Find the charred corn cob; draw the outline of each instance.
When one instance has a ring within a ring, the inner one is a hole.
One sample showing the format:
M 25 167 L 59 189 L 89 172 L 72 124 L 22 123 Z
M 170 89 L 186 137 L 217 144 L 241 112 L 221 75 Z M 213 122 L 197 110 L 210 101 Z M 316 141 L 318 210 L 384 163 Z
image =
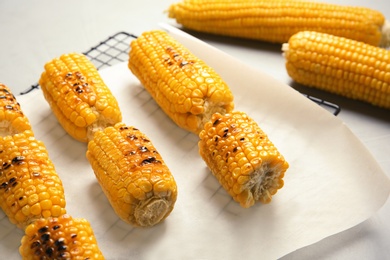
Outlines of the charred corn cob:
M 163 31 L 156 30 L 144 33 L 137 39 L 131 42 L 131 49 L 129 53 L 129 68 L 132 72 L 140 81 L 166 114 L 179 126 L 191 132 L 198 133 L 203 126 L 204 122 L 208 120 L 214 112 L 226 113 L 232 110 L 234 106 L 232 93 L 226 84 L 216 72 L 202 61 L 192 54 L 183 46 Z
M 290 36 L 300 31 L 307 30 L 318 31 L 366 42 L 373 45 L 389 46 L 390 42 L 389 22 L 385 20 L 383 14 L 378 11 L 367 8 L 341 5 L 311 1 L 293 0 L 209 0 L 184 0 L 169 6 L 168 15 L 186 28 L 209 33 L 280 43 L 287 42 Z
M 12 223 L 23 229 L 27 225 L 37 219 L 42 218 L 46 218 L 52 216 L 56 217 L 66 213 L 64 192 L 61 180 L 56 172 L 53 164 L 48 155 L 46 148 L 43 143 L 35 138 L 31 130 L 27 130 L 21 133 L 0 137 L 0 203 L 1 207 Z
M 82 260 L 89 259 L 104 259 L 103 255 L 99 248 L 92 228 L 90 224 L 86 219 L 80 218 L 73 218 L 69 215 L 66 214 L 55 218 L 51 217 L 47 219 L 39 219 L 25 228 L 25 234 L 22 239 L 19 251 L 23 259 L 27 260 L 40 259 L 78 259 Z
M 289 166 L 285 159 L 253 119 L 243 112 L 235 111 L 228 114 L 223 115 L 215 113 L 199 135 L 199 153 L 213 174 L 218 180 L 223 187 L 242 207 L 247 208 L 253 206 L 258 200 L 262 203 L 269 203 L 276 192 L 283 187 L 284 183 L 283 179 L 285 172 Z
M 8 87 L 1 83 L 0 84 L 0 136 L 12 135 L 18 133 L 22 132 L 25 130 L 31 130 L 31 126 L 29 121 L 21 109 L 20 105 L 11 91 Z
M 77 140 L 83 142 L 87 142 L 92 137 L 94 132 L 105 127 L 121 121 L 122 117 L 121 112 L 116 99 L 103 81 L 94 65 L 88 59 L 84 54 L 70 53 L 56 58 L 44 65 L 45 70 L 42 74 L 39 83 L 42 89 L 44 96 L 58 120 L 67 133 Z
M 120 218 L 125 221 L 136 226 L 152 226 L 160 222 L 168 216 L 173 209 L 177 196 L 177 188 L 176 183 L 170 171 L 160 155 L 146 135 L 141 132 L 136 128 L 127 126 L 123 123 L 119 123 L 112 127 L 108 127 L 102 131 L 96 132 L 93 139 L 88 144 L 87 157 L 103 190 L 115 211 Z
M 291 37 L 288 43 L 283 45 L 284 55 L 286 59 L 286 68 L 288 73 L 296 82 L 347 97 L 353 99 L 364 101 L 373 105 L 385 108 L 390 109 L 390 52 L 384 49 L 341 37 L 315 32 L 300 32 Z

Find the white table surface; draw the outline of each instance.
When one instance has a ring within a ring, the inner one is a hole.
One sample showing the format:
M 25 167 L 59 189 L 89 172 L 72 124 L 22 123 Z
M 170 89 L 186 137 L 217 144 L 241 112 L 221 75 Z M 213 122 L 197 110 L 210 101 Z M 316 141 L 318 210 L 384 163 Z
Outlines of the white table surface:
M 150 0 L 78 1 L 74 0 L 62 1 L 37 0 L 30 1 L 0 0 L 0 81 L 10 87 L 15 94 L 21 93 L 37 82 L 43 69 L 44 63 L 64 53 L 74 51 L 83 52 L 116 32 L 124 31 L 138 35 L 147 30 L 159 29 L 159 23 L 175 24 L 164 12 L 174 0 L 164 0 L 154 1 Z M 318 91 L 303 88 L 293 83 L 286 73 L 279 45 L 192 33 L 195 36 L 235 57 L 249 65 L 262 70 L 280 80 L 304 92 L 337 104 L 342 108 L 339 116 L 363 143 L 376 159 L 386 174 L 390 177 L 390 111 L 373 107 L 365 104 Z M 332 236 L 314 244 L 291 253 L 281 259 L 390 259 L 390 200 L 368 220 L 348 230 Z M 380 10 L 390 19 L 390 5 L 385 0 L 345 0 L 344 4 L 365 6 Z M 325 2 L 340 2 L 335 0 L 328 0 Z

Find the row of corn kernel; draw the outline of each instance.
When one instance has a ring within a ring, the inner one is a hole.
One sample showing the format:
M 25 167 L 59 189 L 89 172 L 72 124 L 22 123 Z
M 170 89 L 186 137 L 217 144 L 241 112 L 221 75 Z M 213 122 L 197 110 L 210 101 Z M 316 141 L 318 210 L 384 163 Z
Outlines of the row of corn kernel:
M 198 135 L 199 133 L 199 152 L 211 171 L 230 195 L 245 208 L 252 206 L 258 201 L 269 204 L 272 196 L 283 186 L 283 176 L 288 167 L 288 164 L 258 125 L 244 112 L 234 111 L 233 95 L 228 86 L 214 70 L 165 32 L 157 30 L 144 33 L 131 43 L 128 66 L 131 71 L 140 81 L 166 114 L 180 127 Z
M 177 197 L 177 188 L 176 183 L 169 169 L 149 138 L 134 126 L 128 126 L 122 122 L 122 114 L 116 99 L 102 79 L 97 70 L 84 54 L 70 53 L 53 59 L 45 64 L 45 69 L 39 81 L 44 97 L 50 105 L 52 111 L 66 132 L 75 139 L 82 142 L 88 142 L 87 157 L 98 181 L 114 210 L 122 220 L 136 226 L 149 227 L 158 224 L 170 214 L 174 207 Z
M 83 258 L 89 257 L 99 259 L 103 258 L 98 246 L 91 227 L 86 219 L 74 219 L 66 214 L 64 190 L 60 179 L 43 143 L 35 138 L 29 121 L 21 109 L 19 104 L 9 88 L 3 84 L 0 84 L 0 120 L 1 130 L 0 145 L 0 206 L 11 222 L 25 231 L 20 248 L 20 253 L 24 259 L 42 258 L 55 259 L 68 258 L 83 256 Z
M 276 43 L 285 43 L 294 34 L 303 30 L 317 31 L 352 39 L 373 45 L 386 47 L 390 46 L 390 30 L 389 23 L 381 12 L 369 8 L 311 1 L 291 0 L 232 0 L 228 2 L 221 0 L 183 0 L 168 7 L 168 16 L 186 28 L 202 32 L 259 40 Z

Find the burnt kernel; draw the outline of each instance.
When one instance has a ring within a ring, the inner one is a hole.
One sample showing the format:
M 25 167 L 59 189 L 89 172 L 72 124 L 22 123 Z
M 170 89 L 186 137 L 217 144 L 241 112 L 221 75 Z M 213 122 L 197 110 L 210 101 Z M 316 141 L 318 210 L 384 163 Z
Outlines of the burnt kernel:
M 2 167 L 5 171 L 7 169 L 12 165 L 6 162 L 4 162 Z
M 59 246 L 64 245 L 65 241 L 65 239 L 64 238 L 60 238 L 58 239 L 53 243 L 57 246 Z
M 12 164 L 18 164 L 22 162 L 23 160 L 24 162 L 25 157 L 23 156 L 17 156 L 12 159 Z
M 74 90 L 78 93 L 83 93 L 83 89 L 79 87 L 78 87 Z
M 40 256 L 44 253 L 43 252 L 42 248 L 37 248 L 34 253 L 36 256 Z
M 9 184 L 11 184 L 15 182 L 17 180 L 15 179 L 17 178 L 13 177 L 9 180 Z
M 49 233 L 45 233 L 41 235 L 41 240 L 44 242 L 46 242 L 50 240 L 50 234 Z
M 73 239 L 77 237 L 77 234 L 71 234 L 71 238 Z
M 32 241 L 30 248 L 32 249 L 36 247 L 39 247 L 41 245 L 40 241 L 34 241 L 33 243 Z
M 183 61 L 178 65 L 181 67 L 182 67 L 189 64 L 187 61 Z
M 139 149 L 141 152 L 145 152 L 149 151 L 147 147 L 143 146 L 140 146 Z
M 159 161 L 154 157 L 150 157 L 146 159 L 144 159 L 141 163 L 141 165 L 149 164 L 154 163 L 160 163 L 160 161 Z
M 233 150 L 234 153 L 237 152 L 238 148 L 236 146 Z
M 22 196 L 18 198 L 19 202 L 21 199 L 22 201 L 24 197 Z
M 47 226 L 43 226 L 45 227 L 41 227 L 38 231 L 40 233 L 44 233 L 48 231 L 49 229 L 49 227 Z
M 213 122 L 213 126 L 215 126 L 219 124 L 221 120 L 219 117 L 218 119 Z
M 6 99 L 7 97 L 2 95 L 1 97 L 0 95 L 0 99 Z
M 215 138 L 215 142 L 218 142 L 219 138 L 217 135 Z
M 8 186 L 8 182 L 4 182 L 0 185 L 0 189 L 5 188 Z
M 145 142 L 149 142 L 151 141 L 145 138 L 143 138 L 141 139 Z
M 238 139 L 242 142 L 246 139 L 243 137 L 243 138 Z
M 120 131 L 127 130 L 129 128 L 126 126 L 121 127 L 119 129 Z
M 61 225 L 55 225 L 51 228 L 54 230 L 58 230 L 57 229 L 61 228 Z M 60 240 L 60 239 L 59 238 L 59 240 Z
M 49 247 L 47 248 L 46 248 L 45 252 L 47 256 L 51 257 L 52 256 L 54 252 L 54 248 L 50 247 Z
M 61 245 L 57 247 L 57 250 L 60 251 L 66 251 L 67 250 L 67 246 L 65 245 Z
M 70 73 L 69 71 L 66 75 L 66 77 L 71 77 L 72 75 L 71 71 Z
M 138 138 L 136 135 L 132 134 L 130 135 L 128 135 L 127 138 L 129 138 L 131 140 L 137 140 Z
M 139 129 L 133 127 L 132 129 L 136 131 L 139 131 Z

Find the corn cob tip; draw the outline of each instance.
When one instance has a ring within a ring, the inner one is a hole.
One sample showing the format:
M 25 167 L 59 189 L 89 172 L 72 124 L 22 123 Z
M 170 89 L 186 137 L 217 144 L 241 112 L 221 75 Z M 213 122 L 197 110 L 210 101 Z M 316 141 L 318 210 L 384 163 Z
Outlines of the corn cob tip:
M 14 135 L 15 134 L 20 133 L 26 130 L 31 130 L 31 126 L 29 120 L 23 112 L 19 103 L 9 87 L 1 83 L 0 84 L 0 136 Z
M 87 142 L 93 137 L 93 133 L 122 120 L 122 115 L 117 101 L 110 89 L 103 80 L 94 64 L 90 61 L 86 55 L 78 53 L 68 53 L 53 59 L 45 64 L 44 71 L 41 75 L 39 82 L 44 96 L 59 122 L 68 134 L 78 141 Z
M 381 39 L 380 46 L 386 48 L 390 47 L 390 21 L 386 20 L 383 25 L 382 28 L 382 37 Z
M 288 75 L 296 82 L 305 86 L 315 88 L 355 100 L 362 101 L 381 108 L 390 109 L 390 87 L 389 83 L 390 75 L 388 71 L 390 59 L 389 50 L 358 41 L 338 36 L 312 31 L 302 31 L 292 36 L 287 43 L 282 46 L 283 54 L 286 61 L 285 65 Z

